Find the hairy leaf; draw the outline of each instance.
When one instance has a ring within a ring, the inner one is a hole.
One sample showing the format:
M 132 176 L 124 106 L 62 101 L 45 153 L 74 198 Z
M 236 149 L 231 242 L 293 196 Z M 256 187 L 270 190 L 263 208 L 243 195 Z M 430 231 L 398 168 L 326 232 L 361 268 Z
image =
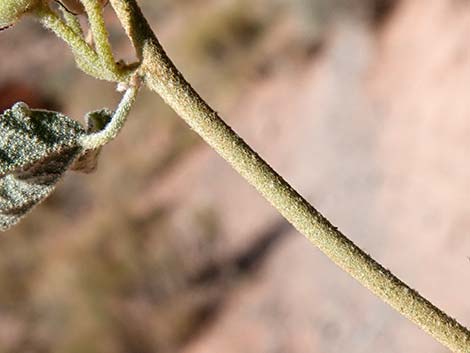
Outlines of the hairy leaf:
M 5 230 L 18 222 L 32 208 L 47 197 L 70 165 L 83 151 L 79 143 L 79 137 L 86 133 L 82 126 L 77 122 L 57 112 L 30 109 L 25 103 L 16 103 L 11 110 L 6 110 L 0 117 L 0 230 Z

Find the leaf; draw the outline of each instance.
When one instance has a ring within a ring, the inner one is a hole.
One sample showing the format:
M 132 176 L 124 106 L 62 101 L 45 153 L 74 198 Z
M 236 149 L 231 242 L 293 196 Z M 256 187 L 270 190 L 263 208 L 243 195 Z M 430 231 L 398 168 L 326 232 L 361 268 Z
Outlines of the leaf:
M 79 123 L 57 112 L 30 109 L 25 103 L 18 103 L 0 115 L 0 230 L 6 230 L 16 223 L 29 211 L 48 196 L 71 164 L 84 151 L 79 142 L 79 137 L 86 133 Z

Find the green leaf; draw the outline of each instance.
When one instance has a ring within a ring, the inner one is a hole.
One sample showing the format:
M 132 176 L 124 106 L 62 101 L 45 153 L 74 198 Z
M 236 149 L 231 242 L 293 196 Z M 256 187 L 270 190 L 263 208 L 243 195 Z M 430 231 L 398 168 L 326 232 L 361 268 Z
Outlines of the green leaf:
M 71 164 L 83 151 L 79 141 L 80 136 L 86 133 L 82 126 L 77 122 L 57 112 L 30 109 L 25 103 L 17 103 L 10 109 L 5 111 L 0 117 L 0 230 L 6 230 L 19 221 L 25 214 L 49 195 Z

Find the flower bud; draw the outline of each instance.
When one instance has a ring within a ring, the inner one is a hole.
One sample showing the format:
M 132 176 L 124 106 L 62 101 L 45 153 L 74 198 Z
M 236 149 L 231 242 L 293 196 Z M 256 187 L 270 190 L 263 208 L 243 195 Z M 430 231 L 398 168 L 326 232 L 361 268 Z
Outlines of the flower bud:
M 31 11 L 37 6 L 41 3 L 41 0 L 0 0 L 0 29 L 12 25 L 18 21 L 20 17 L 27 13 Z

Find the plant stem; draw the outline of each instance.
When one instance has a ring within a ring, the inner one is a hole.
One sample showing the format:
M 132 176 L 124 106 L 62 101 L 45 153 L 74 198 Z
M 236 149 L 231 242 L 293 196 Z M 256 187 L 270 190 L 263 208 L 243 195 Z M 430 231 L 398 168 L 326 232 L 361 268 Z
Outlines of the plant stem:
M 157 93 L 218 153 L 233 166 L 235 170 L 251 184 L 301 233 L 305 236 L 339 266 L 380 298 L 431 335 L 454 352 L 470 353 L 470 331 L 450 317 L 412 289 L 373 259 L 339 231 L 297 192 L 233 131 L 197 93 L 183 77 L 168 57 L 148 24 L 135 0 L 112 0 L 110 1 L 134 46 L 141 61 L 140 74 L 149 88 Z
M 74 55 L 77 64 L 81 70 L 90 75 L 99 79 L 106 79 L 102 73 L 102 67 L 101 60 L 92 47 L 89 46 L 80 34 L 63 22 L 61 18 L 45 4 L 37 9 L 36 13 L 42 25 L 56 34 L 60 38 L 68 44 Z
M 101 59 L 103 68 L 107 70 L 110 77 L 114 77 L 114 81 L 119 81 L 119 76 L 116 64 L 109 41 L 109 36 L 105 24 L 102 12 L 103 12 L 103 5 L 96 0 L 83 0 L 81 1 L 85 8 L 93 37 L 97 54 Z
M 104 22 L 99 22 L 102 20 L 101 13 L 95 8 L 90 6 L 90 10 L 93 16 L 89 23 L 93 26 L 92 30 L 96 36 L 97 45 L 98 53 L 86 42 L 81 33 L 77 32 L 77 24 L 73 24 L 72 27 L 63 21 L 46 3 L 36 9 L 35 13 L 44 27 L 51 30 L 60 38 L 68 44 L 74 54 L 75 60 L 79 68 L 86 73 L 98 79 L 114 82 L 123 82 L 127 83 L 134 71 L 133 65 L 126 65 L 119 69 L 113 60 L 111 51 L 106 49 L 108 42 L 107 33 L 106 29 L 100 28 L 101 24 L 104 28 Z
M 130 86 L 126 91 L 110 121 L 102 131 L 83 136 L 80 140 L 81 146 L 86 150 L 92 150 L 101 147 L 115 138 L 123 126 L 128 116 L 130 110 L 135 101 L 139 89 L 138 84 Z
M 59 9 L 61 12 L 63 18 L 66 25 L 73 30 L 76 34 L 82 38 L 84 37 L 84 35 L 79 19 L 62 5 L 62 4 L 59 3 Z

